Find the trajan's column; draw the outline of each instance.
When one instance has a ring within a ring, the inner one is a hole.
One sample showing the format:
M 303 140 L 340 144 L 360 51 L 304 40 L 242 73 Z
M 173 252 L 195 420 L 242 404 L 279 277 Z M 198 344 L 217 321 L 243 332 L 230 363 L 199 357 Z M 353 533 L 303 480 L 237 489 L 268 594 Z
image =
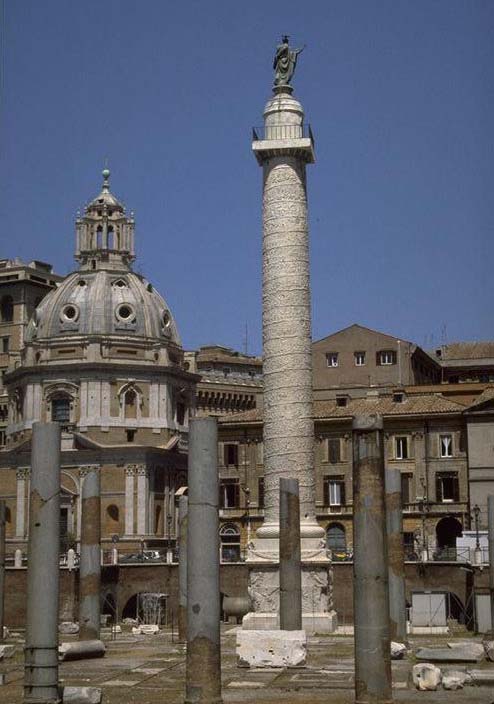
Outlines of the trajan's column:
M 287 37 L 283 37 L 274 60 L 275 79 L 273 93 L 264 110 L 264 127 L 254 132 L 253 151 L 263 171 L 263 359 L 264 381 L 264 490 L 265 518 L 248 550 L 249 588 L 253 611 L 244 618 L 243 628 L 275 628 L 279 601 L 279 477 L 297 478 L 299 482 L 301 523 L 303 626 L 307 631 L 328 632 L 336 628 L 336 615 L 332 608 L 331 571 L 322 528 L 317 523 L 315 516 L 314 432 L 313 413 L 308 221 L 306 183 L 306 164 L 315 162 L 312 132 L 304 124 L 304 110 L 293 96 L 291 82 L 300 49 L 291 49 Z

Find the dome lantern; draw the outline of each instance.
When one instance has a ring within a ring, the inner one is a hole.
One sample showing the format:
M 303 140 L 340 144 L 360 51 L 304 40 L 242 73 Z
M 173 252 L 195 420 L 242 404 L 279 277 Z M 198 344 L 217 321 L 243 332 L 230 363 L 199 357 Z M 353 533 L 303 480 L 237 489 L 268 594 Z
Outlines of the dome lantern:
M 110 170 L 106 168 L 102 171 L 103 181 L 101 192 L 86 207 L 83 215 L 76 218 L 76 246 L 75 259 L 79 261 L 81 270 L 95 270 L 100 269 L 129 270 L 131 262 L 135 259 L 134 244 L 134 217 L 127 217 L 124 205 L 111 193 L 109 184 L 110 176 Z

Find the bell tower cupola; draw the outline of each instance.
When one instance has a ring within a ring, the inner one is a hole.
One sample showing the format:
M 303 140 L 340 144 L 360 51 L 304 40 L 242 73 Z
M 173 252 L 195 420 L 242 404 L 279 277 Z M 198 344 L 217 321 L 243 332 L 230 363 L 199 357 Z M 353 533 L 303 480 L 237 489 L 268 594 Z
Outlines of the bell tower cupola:
M 135 259 L 134 244 L 134 228 L 135 222 L 132 212 L 128 218 L 125 208 L 111 192 L 109 187 L 110 171 L 106 167 L 102 172 L 103 180 L 102 189 L 98 196 L 87 205 L 82 216 L 79 214 L 76 221 L 76 247 L 75 258 L 80 264 L 81 270 L 91 270 L 108 269 L 115 270 L 130 269 L 131 262 Z

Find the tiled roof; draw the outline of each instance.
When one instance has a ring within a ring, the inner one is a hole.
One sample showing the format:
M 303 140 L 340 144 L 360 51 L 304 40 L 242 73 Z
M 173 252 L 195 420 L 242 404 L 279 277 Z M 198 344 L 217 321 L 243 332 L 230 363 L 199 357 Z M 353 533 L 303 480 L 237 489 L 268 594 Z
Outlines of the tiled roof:
M 445 361 L 464 360 L 469 359 L 469 360 L 490 358 L 494 358 L 494 342 L 490 341 L 484 342 L 461 342 L 453 343 L 441 346 L 441 360 Z
M 487 401 L 494 400 L 494 386 L 489 386 L 467 407 L 470 408 L 476 407 L 486 402 Z
M 384 416 L 421 415 L 452 413 L 460 413 L 465 409 L 464 405 L 447 399 L 440 395 L 432 394 L 418 394 L 406 397 L 402 402 L 395 402 L 392 396 L 385 396 L 356 399 L 349 399 L 346 406 L 338 406 L 335 400 L 321 401 L 314 401 L 314 419 L 337 418 L 347 418 L 361 415 L 376 414 Z M 262 411 L 258 409 L 253 409 L 242 413 L 221 417 L 219 421 L 221 425 L 249 422 L 262 422 Z

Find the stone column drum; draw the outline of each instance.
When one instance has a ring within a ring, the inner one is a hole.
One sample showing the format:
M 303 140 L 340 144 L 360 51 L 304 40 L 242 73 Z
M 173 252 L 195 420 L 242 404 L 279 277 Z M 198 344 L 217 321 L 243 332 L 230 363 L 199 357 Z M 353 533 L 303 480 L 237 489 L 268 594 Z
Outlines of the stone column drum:
M 264 113 L 265 124 L 261 134 L 254 131 L 253 151 L 263 170 L 263 326 L 265 519 L 249 549 L 250 577 L 250 594 L 254 612 L 244 617 L 243 628 L 276 628 L 279 597 L 278 551 L 279 529 L 279 484 L 281 477 L 298 479 L 300 494 L 303 614 L 303 628 L 331 631 L 335 626 L 335 614 L 331 611 L 330 564 L 325 547 L 324 534 L 315 517 L 314 443 L 308 223 L 305 164 L 315 162 L 312 134 L 304 126 L 304 113 L 301 105 L 293 96 L 290 84 L 273 88 L 274 95 L 267 103 Z

